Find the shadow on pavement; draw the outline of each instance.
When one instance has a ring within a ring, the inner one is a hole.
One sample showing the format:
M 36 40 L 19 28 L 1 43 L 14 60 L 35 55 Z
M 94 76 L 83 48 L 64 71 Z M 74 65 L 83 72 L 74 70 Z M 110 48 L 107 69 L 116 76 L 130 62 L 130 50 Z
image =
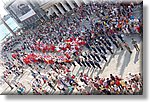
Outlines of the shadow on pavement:
M 139 59 L 139 54 L 141 53 L 136 51 L 135 59 L 134 60 L 134 64 L 136 64 L 136 63 Z
M 124 60 L 120 70 L 120 75 L 122 76 L 126 67 L 127 67 L 130 61 L 131 55 L 127 50 L 124 57 Z
M 116 68 L 118 68 L 120 64 L 121 59 L 125 51 L 126 50 L 124 50 L 120 52 L 118 57 L 117 64 Z

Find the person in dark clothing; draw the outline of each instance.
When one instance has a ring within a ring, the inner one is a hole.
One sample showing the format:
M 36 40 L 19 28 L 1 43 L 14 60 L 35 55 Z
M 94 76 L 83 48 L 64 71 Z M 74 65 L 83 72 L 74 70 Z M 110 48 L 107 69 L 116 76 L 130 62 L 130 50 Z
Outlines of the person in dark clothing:
M 109 53 L 113 54 L 113 52 L 110 46 L 107 45 L 106 48 L 111 52 Z
M 57 68 L 53 68 L 56 66 L 53 66 L 49 65 L 51 69 L 52 68 L 57 74 L 59 72 L 55 69 Z
M 97 54 L 98 52 L 95 47 L 91 47 Z
M 94 62 L 96 66 L 100 68 L 101 69 L 102 69 L 99 63 L 95 62 Z
M 132 39 L 132 43 L 137 52 L 141 51 L 140 50 L 140 48 L 138 46 L 137 42 L 133 37 Z
M 101 54 L 101 56 L 107 63 L 107 59 L 104 54 Z
M 91 67 L 90 63 L 89 62 L 85 60 L 85 63 L 89 66 L 87 67 Z
M 86 83 L 84 84 L 88 85 L 86 81 L 82 78 L 80 78 L 80 81 Z
M 123 47 L 120 41 L 117 40 L 117 42 L 118 46 L 122 49 L 120 50 L 123 50 Z
M 68 85 L 62 80 L 59 81 L 66 87 L 68 87 Z
M 94 60 L 96 60 L 95 56 L 92 54 L 90 54 Z
M 114 45 L 118 48 L 119 48 L 119 47 L 116 41 L 118 40 L 116 39 L 115 41 L 115 39 L 112 41 Z
M 111 45 L 111 44 L 109 40 L 107 39 L 106 38 L 106 42 L 110 47 Z
M 111 36 L 113 37 L 111 38 L 116 39 L 116 35 L 115 34 Z
M 29 67 L 32 68 L 32 65 L 28 64 Z
M 88 59 L 92 59 L 89 53 L 88 56 L 87 54 Z
M 91 47 L 90 46 L 87 42 L 86 46 L 90 51 Z
M 55 61 L 55 64 L 59 64 L 58 61 Z
M 31 74 L 35 79 L 38 74 L 33 72 L 34 71 L 30 70 L 32 74 Z
M 107 81 L 108 86 L 110 86 L 111 79 L 110 81 L 109 78 L 106 79 Z
M 46 83 L 52 88 L 52 89 L 56 91 L 56 90 L 50 81 Z
M 100 52 L 98 53 L 102 53 L 100 48 L 96 46 L 96 49 Z
M 24 64 L 18 56 L 17 60 L 23 65 L 24 65 Z
M 113 40 L 112 36 L 108 36 L 108 37 L 112 42 Z
M 76 66 L 74 60 L 72 63 L 74 66 L 75 67 Z
M 80 66 L 82 66 L 81 62 L 78 58 L 76 61 Z
M 110 91 L 109 91 L 106 89 L 102 90 L 102 92 L 106 95 L 111 95 Z
M 118 38 L 123 42 L 124 42 L 124 39 L 122 34 L 118 34 Z
M 100 47 L 103 51 L 106 55 L 107 53 L 105 49 L 101 44 Z
M 82 58 L 83 56 L 86 61 L 87 59 L 87 57 L 85 55 L 81 54 Z
M 91 67 L 95 68 L 95 66 L 93 62 L 93 61 L 90 60 L 89 63 L 93 66 Z
M 114 80 L 115 82 L 115 78 L 111 73 L 110 76 L 111 80 Z
M 72 87 L 74 84 L 78 86 L 78 83 L 74 81 L 76 80 L 71 79 L 70 78 L 69 83 Z
M 107 45 L 106 41 L 102 40 L 104 45 L 106 46 Z
M 73 55 L 76 57 L 77 57 L 76 53 L 74 51 Z
M 98 59 L 99 63 L 101 60 L 99 56 L 97 55 L 99 54 L 94 54 L 94 56 Z
M 99 41 L 96 42 L 100 45 L 101 45 L 101 42 Z
M 81 63 L 86 67 L 86 65 L 84 61 L 82 59 Z
M 125 41 L 124 46 L 130 53 L 131 55 L 132 52 L 128 44 L 127 44 Z

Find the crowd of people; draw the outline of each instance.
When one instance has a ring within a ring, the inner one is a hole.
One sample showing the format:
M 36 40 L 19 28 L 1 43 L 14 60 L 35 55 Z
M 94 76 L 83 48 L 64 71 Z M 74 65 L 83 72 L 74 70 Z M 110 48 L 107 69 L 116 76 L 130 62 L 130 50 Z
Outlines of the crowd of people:
M 107 55 L 111 55 L 115 54 L 115 50 L 123 50 L 127 49 L 128 52 L 132 54 L 131 48 L 124 37 L 135 33 L 142 34 L 143 26 L 142 19 L 138 18 L 133 15 L 133 11 L 137 6 L 133 3 L 126 4 L 122 3 L 113 4 L 107 3 L 103 3 L 91 2 L 88 4 L 84 4 L 58 17 L 53 18 L 49 21 L 44 22 L 36 28 L 32 30 L 31 29 L 26 31 L 21 35 L 9 38 L 6 42 L 3 43 L 3 47 L 1 53 L 2 57 L 4 60 L 3 66 L 5 66 L 6 70 L 3 77 L 6 81 L 9 77 L 9 75 L 14 74 L 16 78 L 23 74 L 25 69 L 29 68 L 34 79 L 31 86 L 32 88 L 33 94 L 50 94 L 47 90 L 50 88 L 55 92 L 58 88 L 62 94 L 136 94 L 142 91 L 142 79 L 141 74 L 129 75 L 133 77 L 126 81 L 117 76 L 110 75 L 110 78 L 102 78 L 98 77 L 92 78 L 85 74 L 81 73 L 80 76 L 72 75 L 72 70 L 69 69 L 73 66 L 75 70 L 78 65 L 87 69 L 96 69 L 103 70 L 102 63 L 107 63 L 108 61 Z M 18 87 L 18 94 L 25 94 L 25 86 L 19 83 Z M 136 40 L 132 37 L 132 44 L 139 53 L 140 50 Z M 46 69 L 45 65 L 52 70 L 46 73 L 46 75 L 41 75 L 40 71 Z M 44 84 L 50 87 L 43 88 Z M 36 72 L 32 71 L 35 70 Z
M 74 75 L 71 75 L 71 71 L 70 71 L 67 69 L 66 71 L 65 68 L 61 70 L 58 70 L 61 72 L 55 73 L 57 72 L 47 73 L 47 75 L 41 75 L 40 73 L 36 74 L 38 76 L 34 76 L 35 79 L 33 80 L 32 85 L 32 92 L 35 94 L 40 94 L 38 95 L 47 94 L 65 94 L 84 95 L 91 95 L 95 94 L 110 95 L 121 95 L 138 94 L 142 94 L 142 90 L 143 84 L 141 73 L 137 74 L 133 74 L 129 73 L 129 76 L 125 79 L 123 79 L 119 76 L 110 74 L 110 76 L 109 78 L 105 78 L 97 76 L 98 77 L 93 78 L 89 77 L 85 74 L 81 73 L 80 74 L 78 77 Z M 31 92 L 30 94 L 32 94 Z

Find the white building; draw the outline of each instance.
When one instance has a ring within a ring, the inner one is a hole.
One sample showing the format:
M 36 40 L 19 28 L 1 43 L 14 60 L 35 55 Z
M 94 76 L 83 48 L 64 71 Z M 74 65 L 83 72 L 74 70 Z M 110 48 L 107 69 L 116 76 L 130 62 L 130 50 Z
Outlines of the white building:
M 83 3 L 87 3 L 91 0 L 37 0 L 38 4 L 39 2 L 40 8 L 41 8 L 46 12 L 48 16 L 55 14 L 58 16 L 65 13 L 66 12 L 67 12 L 78 6 L 79 6 Z

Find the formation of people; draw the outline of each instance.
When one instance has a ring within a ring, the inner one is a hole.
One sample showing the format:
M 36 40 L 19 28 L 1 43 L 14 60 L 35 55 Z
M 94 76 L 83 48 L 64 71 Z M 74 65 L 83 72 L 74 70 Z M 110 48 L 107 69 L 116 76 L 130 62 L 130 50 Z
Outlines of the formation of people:
M 137 75 L 138 74 L 132 75 L 134 79 L 125 80 L 118 77 L 119 76 L 114 77 L 112 74 L 110 78 L 102 78 L 98 77 L 92 78 L 85 74 L 81 73 L 81 75 L 77 76 L 72 73 L 77 66 L 79 66 L 83 68 L 95 70 L 96 69 L 103 70 L 102 63 L 107 63 L 108 61 L 107 55 L 114 55 L 116 50 L 127 50 L 131 55 L 132 53 L 131 46 L 126 42 L 125 36 L 128 36 L 134 33 L 141 34 L 143 27 L 142 20 L 141 18 L 137 18 L 133 15 L 133 11 L 137 6 L 133 3 L 126 4 L 120 3 L 115 4 L 105 3 L 90 2 L 89 4 L 84 4 L 79 7 L 75 8 L 71 11 L 64 14 L 60 16 L 44 22 L 35 29 L 30 29 L 26 31 L 21 35 L 7 39 L 7 41 L 3 43 L 3 47 L 1 53 L 2 57 L 5 62 L 3 65 L 6 69 L 3 78 L 8 81 L 10 75 L 14 74 L 16 79 L 23 74 L 26 69 L 30 69 L 30 72 L 33 77 L 34 78 L 32 82 L 31 87 L 33 94 L 51 94 L 52 91 L 48 92 L 49 88 L 55 92 L 57 90 L 55 86 L 60 90 L 60 94 L 120 94 L 136 94 L 142 90 L 142 79 L 141 74 Z M 25 94 L 25 86 L 18 82 L 19 85 L 16 85 L 19 94 Z M 140 49 L 136 40 L 133 37 L 131 41 L 133 47 L 134 47 L 139 53 Z M 45 76 L 40 73 L 41 70 L 46 70 L 47 68 L 50 69 Z M 73 70 L 69 70 L 73 66 Z M 42 87 L 45 85 L 45 88 Z

